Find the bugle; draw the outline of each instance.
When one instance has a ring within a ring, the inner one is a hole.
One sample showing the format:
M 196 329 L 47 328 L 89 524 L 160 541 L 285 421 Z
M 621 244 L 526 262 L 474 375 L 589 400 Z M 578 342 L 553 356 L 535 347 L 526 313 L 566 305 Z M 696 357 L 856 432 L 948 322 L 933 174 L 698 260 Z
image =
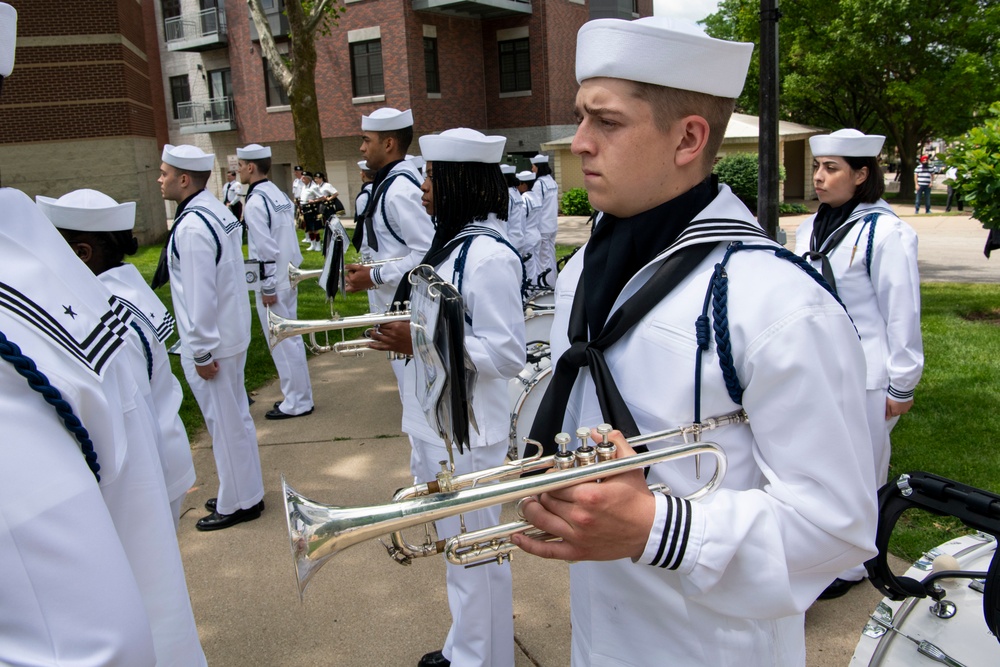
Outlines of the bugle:
M 395 311 L 383 314 L 372 314 L 357 316 L 340 317 L 324 320 L 307 320 L 285 319 L 268 309 L 267 314 L 268 336 L 268 345 L 272 349 L 281 341 L 292 336 L 363 327 L 370 327 L 392 322 L 407 321 L 411 318 L 409 311 Z
M 716 456 L 717 463 L 713 477 L 687 499 L 702 498 L 717 489 L 726 474 L 727 462 L 724 452 L 714 443 L 697 441 L 701 433 L 726 425 L 748 422 L 746 412 L 740 411 L 699 423 L 631 438 L 628 444 L 636 445 L 679 437 L 696 440 L 622 458 L 613 458 L 613 449 L 585 446 L 573 452 L 564 451 L 570 436 L 560 433 L 560 453 L 552 456 L 527 458 L 488 470 L 454 476 L 444 464 L 435 481 L 398 491 L 393 502 L 381 506 L 347 507 L 324 505 L 300 496 L 283 480 L 283 494 L 292 553 L 301 596 L 313 575 L 328 560 L 348 547 L 393 532 L 395 547 L 388 550 L 399 563 L 408 563 L 411 557 L 450 552 L 449 560 L 466 565 L 508 558 L 516 548 L 509 538 L 515 533 L 535 530 L 522 521 L 502 526 L 503 537 L 495 536 L 496 528 L 461 534 L 450 539 L 419 546 L 400 544 L 399 531 L 440 519 L 600 479 L 662 462 L 706 454 Z M 551 470 L 548 474 L 522 478 L 523 473 Z M 611 430 L 603 424 L 601 430 L 605 435 Z

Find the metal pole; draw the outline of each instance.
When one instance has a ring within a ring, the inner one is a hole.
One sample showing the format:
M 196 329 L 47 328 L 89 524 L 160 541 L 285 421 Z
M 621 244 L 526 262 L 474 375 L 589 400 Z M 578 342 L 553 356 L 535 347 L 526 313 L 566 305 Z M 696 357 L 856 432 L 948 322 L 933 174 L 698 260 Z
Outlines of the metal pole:
M 779 189 L 779 136 L 778 103 L 779 99 L 778 58 L 778 21 L 781 15 L 778 5 L 779 0 L 760 0 L 760 41 L 759 142 L 758 221 L 770 237 L 777 239 L 778 233 Z

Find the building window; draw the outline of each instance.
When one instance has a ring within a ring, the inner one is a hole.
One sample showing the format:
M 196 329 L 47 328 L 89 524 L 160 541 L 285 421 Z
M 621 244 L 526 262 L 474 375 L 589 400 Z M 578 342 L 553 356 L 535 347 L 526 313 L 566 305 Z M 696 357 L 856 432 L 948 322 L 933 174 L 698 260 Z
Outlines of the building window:
M 437 39 L 432 37 L 424 37 L 425 70 L 427 91 L 429 93 L 441 93 L 438 61 L 438 54 Z
M 181 15 L 181 4 L 180 0 L 161 0 L 162 18 L 164 22 L 164 34 L 167 41 L 178 38 L 176 33 L 180 28 L 171 26 L 178 23 L 177 21 L 170 21 L 170 19 L 178 19 Z
M 190 105 L 187 104 L 191 99 L 189 83 L 187 75 L 169 77 L 174 120 L 190 117 Z
M 505 93 L 531 91 L 529 38 L 523 38 L 498 42 L 499 50 L 500 92 Z
M 274 76 L 269 66 L 267 59 L 262 59 L 264 71 L 266 100 L 266 106 L 270 107 L 275 106 L 285 106 L 289 105 L 289 100 L 287 94 L 282 86 Z
M 384 81 L 382 61 L 381 39 L 368 41 L 356 42 L 350 44 L 352 80 L 353 97 L 363 97 L 384 94 Z

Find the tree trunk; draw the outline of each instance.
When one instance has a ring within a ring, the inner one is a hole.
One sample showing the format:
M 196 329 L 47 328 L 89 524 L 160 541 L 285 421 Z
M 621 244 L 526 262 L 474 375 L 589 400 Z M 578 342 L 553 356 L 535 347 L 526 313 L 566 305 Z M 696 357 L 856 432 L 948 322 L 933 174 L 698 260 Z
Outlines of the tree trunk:
M 325 157 L 315 84 L 315 72 L 317 59 L 313 31 L 306 26 L 307 18 L 299 2 L 286 2 L 285 6 L 291 34 L 291 55 L 292 81 L 288 92 L 295 134 L 296 153 L 300 164 L 308 171 L 326 171 Z

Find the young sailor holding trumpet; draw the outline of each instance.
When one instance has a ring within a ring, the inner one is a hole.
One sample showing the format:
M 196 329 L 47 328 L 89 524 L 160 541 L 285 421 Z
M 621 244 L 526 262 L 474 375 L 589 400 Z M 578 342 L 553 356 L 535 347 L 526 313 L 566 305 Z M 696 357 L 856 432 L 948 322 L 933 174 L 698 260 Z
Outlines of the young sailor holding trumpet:
M 431 246 L 420 264 L 428 264 L 460 291 L 466 309 L 464 345 L 477 375 L 471 407 L 478 430 L 470 428 L 470 448 L 461 456 L 452 456 L 436 431 L 431 428 L 418 400 L 416 364 L 405 367 L 403 389 L 403 429 L 412 440 L 411 470 L 416 480 L 432 480 L 441 469 L 439 462 L 453 461 L 456 474 L 500 466 L 507 454 L 509 425 L 507 385 L 525 366 L 523 311 L 520 293 L 523 276 L 520 256 L 501 232 L 508 210 L 508 188 L 499 167 L 505 143 L 504 137 L 489 137 L 470 129 L 460 128 L 420 138 L 421 155 L 427 160 L 422 201 L 437 227 Z M 509 666 L 514 664 L 512 589 L 510 566 L 506 564 L 468 569 L 450 563 L 447 568 L 448 595 L 453 621 L 443 649 L 423 656 L 420 667 L 436 667 L 447 664 Z M 413 354 L 409 323 L 390 323 L 371 332 L 374 349 Z M 500 505 L 463 513 L 464 529 L 475 530 L 498 524 Z M 440 540 L 459 533 L 463 525 L 457 515 L 435 522 Z M 406 281 L 394 300 L 406 301 Z

